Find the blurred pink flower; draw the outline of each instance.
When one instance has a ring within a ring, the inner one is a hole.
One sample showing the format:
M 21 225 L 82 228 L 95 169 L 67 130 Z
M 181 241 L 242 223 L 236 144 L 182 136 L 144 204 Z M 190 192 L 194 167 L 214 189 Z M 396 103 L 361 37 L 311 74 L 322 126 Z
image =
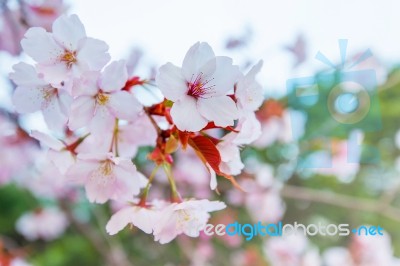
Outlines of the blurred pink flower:
M 69 223 L 64 213 L 59 210 L 55 208 L 45 208 L 32 212 L 26 213 L 19 218 L 16 224 L 16 228 L 18 232 L 22 234 L 25 238 L 31 241 L 41 239 L 48 241 L 55 239 L 62 235 Z

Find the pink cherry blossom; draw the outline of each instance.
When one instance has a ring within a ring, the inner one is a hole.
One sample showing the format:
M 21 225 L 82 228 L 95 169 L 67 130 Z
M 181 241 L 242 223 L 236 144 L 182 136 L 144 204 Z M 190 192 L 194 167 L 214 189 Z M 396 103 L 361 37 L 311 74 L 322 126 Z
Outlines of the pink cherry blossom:
M 77 156 L 78 160 L 67 172 L 67 178 L 76 183 L 85 185 L 86 194 L 90 202 L 103 203 L 110 199 L 115 200 L 128 201 L 133 199 L 132 197 L 139 194 L 140 189 L 146 185 L 147 179 L 140 173 L 136 170 L 136 166 L 128 159 L 118 157 L 114 157 L 112 153 L 105 153 L 103 154 L 80 154 Z
M 164 203 L 158 202 L 154 203 L 149 207 L 132 206 L 127 206 L 123 208 L 114 214 L 109 221 L 106 226 L 106 230 L 111 236 L 119 232 L 129 224 L 131 224 L 137 227 L 147 234 L 151 234 L 159 220 L 160 208 Z
M 234 101 L 228 95 L 229 91 L 233 91 L 234 85 L 240 73 L 237 66 L 232 66 L 232 60 L 227 57 L 215 56 L 211 47 L 206 43 L 197 43 L 189 49 L 180 68 L 170 63 L 163 65 L 159 70 L 156 80 L 158 86 L 166 98 L 174 102 L 171 111 L 171 115 L 177 127 L 183 131 L 199 131 L 206 126 L 208 122 L 213 122 L 218 126 L 224 127 L 233 125 L 234 120 L 238 118 L 238 111 Z
M 66 7 L 63 0 L 44 0 L 42 1 L 25 2 L 21 7 L 25 13 L 25 18 L 27 23 L 31 26 L 43 27 L 47 30 L 51 30 L 52 23 L 66 10 Z
M 55 208 L 46 208 L 31 212 L 26 213 L 17 220 L 16 227 L 17 231 L 23 235 L 27 239 L 31 241 L 41 239 L 48 241 L 55 239 L 62 235 L 69 223 L 64 213 L 59 210 Z
M 240 110 L 252 111 L 256 111 L 261 105 L 264 100 L 263 89 L 261 85 L 256 81 L 255 77 L 261 70 L 263 63 L 261 59 L 246 75 L 242 76 L 236 84 L 235 89 L 235 96 Z
M 13 68 L 15 72 L 11 73 L 10 77 L 17 85 L 17 86 L 12 99 L 17 111 L 20 113 L 30 113 L 41 110 L 48 127 L 53 130 L 60 130 L 64 128 L 68 119 L 69 108 L 72 102 L 72 97 L 60 86 L 55 86 L 41 78 L 39 74 L 36 71 L 34 67 L 25 63 L 17 63 Z
M 43 28 L 39 27 L 31 27 L 25 34 L 25 38 L 21 41 L 21 45 L 24 51 L 38 63 L 38 68 L 39 72 L 44 74 L 46 80 L 57 84 L 67 80 L 72 77 L 79 77 L 84 71 L 100 70 L 110 59 L 108 52 L 108 46 L 105 42 L 95 39 L 87 37 L 85 29 L 78 16 L 74 15 L 67 16 L 63 15 L 54 21 L 51 34 Z
M 210 201 L 205 199 L 203 200 L 190 200 L 179 203 L 173 203 L 166 207 L 161 211 L 159 220 L 154 229 L 155 240 L 163 244 L 169 243 L 171 241 L 178 235 L 183 233 L 191 237 L 198 237 L 201 230 L 203 230 L 210 216 L 209 212 L 225 209 L 226 205 L 222 202 L 218 201 Z
M 221 142 L 217 144 L 217 148 L 221 156 L 221 163 L 219 166 L 220 170 L 224 173 L 232 175 L 236 175 L 240 174 L 241 170 L 243 169 L 244 165 L 241 160 L 240 155 L 240 150 L 238 146 L 232 142 L 235 137 L 235 133 L 232 134 L 230 133 L 223 138 Z
M 72 104 L 70 113 L 69 128 L 75 130 L 88 125 L 91 134 L 109 132 L 113 129 L 116 118 L 129 121 L 134 121 L 142 110 L 142 106 L 134 96 L 128 92 L 122 90 L 128 78 L 125 62 L 123 60 L 113 62 L 105 68 L 102 73 L 95 72 L 87 73 L 81 82 L 78 90 L 73 93 L 79 95 Z

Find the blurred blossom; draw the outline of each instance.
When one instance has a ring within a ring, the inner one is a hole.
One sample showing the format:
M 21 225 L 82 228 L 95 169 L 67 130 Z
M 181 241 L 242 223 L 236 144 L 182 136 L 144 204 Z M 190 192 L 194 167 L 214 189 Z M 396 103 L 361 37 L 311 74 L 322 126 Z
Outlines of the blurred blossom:
M 67 219 L 63 212 L 55 208 L 45 208 L 41 209 L 38 209 L 32 212 L 26 213 L 19 218 L 16 224 L 16 228 L 18 232 L 24 236 L 27 240 L 33 241 L 38 239 L 42 239 L 48 241 L 55 239 L 62 235 L 69 224 Z

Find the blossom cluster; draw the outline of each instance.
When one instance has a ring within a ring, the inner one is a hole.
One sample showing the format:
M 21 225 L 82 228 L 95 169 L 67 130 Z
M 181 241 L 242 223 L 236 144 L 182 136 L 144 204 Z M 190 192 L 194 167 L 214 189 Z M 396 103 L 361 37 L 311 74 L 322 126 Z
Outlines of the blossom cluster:
M 50 189 L 41 189 L 39 185 L 35 190 L 42 194 L 51 193 L 58 198 L 70 197 L 74 187 L 84 186 L 89 202 L 101 204 L 111 201 L 116 202 L 122 206 L 111 218 L 106 227 L 107 233 L 116 234 L 129 223 L 149 234 L 153 234 L 156 241 L 168 243 L 181 233 L 196 238 L 211 217 L 208 213 L 226 208 L 225 202 L 196 199 L 187 193 L 179 191 L 179 178 L 175 177 L 175 168 L 179 168 L 176 159 L 196 156 L 198 164 L 208 170 L 210 191 L 218 191 L 217 178 L 226 178 L 237 188 L 242 189 L 233 176 L 240 174 L 244 167 L 240 157 L 240 148 L 253 142 L 261 135 L 261 126 L 254 113 L 263 103 L 263 89 L 255 79 L 262 66 L 260 62 L 244 75 L 229 57 L 215 55 L 209 44 L 200 42 L 193 45 L 186 54 L 181 67 L 168 63 L 160 67 L 154 81 L 136 76 L 129 72 L 126 60 L 112 60 L 108 52 L 109 46 L 103 41 L 87 36 L 84 26 L 77 15 L 62 16 L 56 19 L 51 27 L 31 27 L 25 33 L 21 43 L 24 52 L 33 59 L 34 65 L 23 62 L 14 65 L 10 78 L 16 85 L 12 100 L 17 112 L 24 114 L 40 111 L 51 133 L 32 131 L 29 135 L 47 148 L 47 154 L 39 174 Z M 169 198 L 147 199 L 153 182 L 161 173 L 167 178 L 171 193 Z M 139 171 L 133 161 L 139 148 L 144 146 L 151 147 L 147 159 L 154 164 L 149 177 Z M 149 106 L 135 91 L 142 86 L 151 86 L 152 90 L 161 92 L 165 98 Z

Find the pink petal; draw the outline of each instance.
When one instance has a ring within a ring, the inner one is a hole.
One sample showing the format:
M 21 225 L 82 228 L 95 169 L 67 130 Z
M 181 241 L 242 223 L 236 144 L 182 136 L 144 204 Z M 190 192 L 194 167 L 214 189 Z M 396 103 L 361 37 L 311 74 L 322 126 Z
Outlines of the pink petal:
M 156 77 L 156 81 L 157 85 L 162 92 L 164 96 L 168 99 L 172 101 L 176 101 L 186 94 L 188 90 L 187 82 L 184 77 L 180 68 L 175 66 L 170 63 L 168 63 L 160 67 L 158 75 Z
M 98 105 L 96 107 L 95 114 L 92 119 L 89 126 L 90 132 L 97 135 L 99 134 L 103 134 L 106 132 L 112 131 L 114 127 L 115 118 L 112 115 L 106 106 L 102 106 Z
M 33 27 L 28 30 L 25 34 L 25 38 L 21 41 L 21 45 L 25 52 L 30 56 L 36 61 L 40 63 L 47 63 L 47 64 L 55 62 L 59 56 L 63 54 L 64 51 L 62 47 L 56 43 L 51 34 L 47 32 L 42 28 L 37 27 Z
M 20 86 L 22 87 L 17 87 L 13 95 L 12 99 L 13 103 L 16 108 L 17 112 L 22 113 L 31 113 L 36 111 L 41 110 L 44 100 L 43 95 L 40 89 L 28 87 L 24 87 Z
M 195 74 L 199 73 L 199 69 L 204 65 L 211 59 L 215 57 L 215 55 L 212 49 L 208 43 L 202 42 L 203 43 L 198 42 L 192 46 L 187 53 L 183 61 L 182 67 L 182 71 L 184 76 L 187 81 L 191 81 L 193 78 L 193 74 Z
M 135 207 L 131 206 L 129 206 L 120 210 L 114 214 L 108 222 L 106 226 L 106 230 L 108 234 L 113 235 L 117 234 L 117 233 L 123 229 L 130 223 L 131 223 L 131 218 L 134 214 Z
M 215 125 L 223 127 L 230 126 L 234 125 L 234 120 L 238 118 L 239 114 L 235 103 L 230 97 L 226 96 L 222 96 L 218 97 L 214 97 L 205 99 L 198 99 L 198 104 L 197 104 L 199 112 L 206 118 L 211 121 L 214 121 Z
M 137 99 L 133 95 L 126 91 L 118 91 L 120 92 L 112 93 L 110 96 L 109 102 L 107 106 L 109 107 L 113 115 L 118 118 L 123 120 L 132 121 L 136 119 L 141 111 L 143 110 L 142 106 Z
M 41 144 L 44 145 L 48 146 L 50 148 L 58 151 L 64 148 L 65 146 L 61 141 L 46 134 L 36 130 L 33 130 L 30 135 L 32 137 L 40 141 Z
M 67 151 L 61 151 L 49 150 L 48 153 L 48 158 L 53 162 L 60 172 L 62 174 L 66 174 L 70 167 L 75 163 L 75 159 L 71 152 Z
M 206 126 L 208 121 L 200 114 L 197 108 L 196 100 L 192 97 L 188 96 L 184 96 L 183 98 L 173 104 L 170 112 L 174 122 L 178 128 L 182 131 L 189 131 L 194 132 L 199 131 Z
M 64 47 L 70 51 L 74 51 L 77 49 L 78 43 L 80 40 L 86 37 L 85 27 L 79 19 L 77 15 L 72 15 L 68 16 L 64 15 L 54 21 L 52 28 L 53 35 L 57 41 L 61 43 Z
M 128 75 L 125 61 L 123 60 L 119 60 L 121 61 L 115 61 L 113 62 L 105 68 L 101 75 L 99 83 L 101 89 L 108 92 L 115 91 L 122 89 L 125 85 L 128 78 Z
M 218 56 L 216 59 L 216 67 L 215 71 L 213 75 L 213 79 L 212 84 L 216 86 L 213 88 L 216 92 L 215 96 L 226 95 L 227 92 L 234 89 L 234 85 L 237 81 L 240 76 L 240 72 L 238 66 L 232 66 L 232 58 L 222 56 Z
M 92 38 L 85 38 L 80 41 L 77 56 L 78 61 L 81 61 L 88 65 L 89 70 L 100 70 L 108 63 L 110 59 L 110 55 L 108 53 L 109 46 L 103 41 Z
M 67 114 L 64 113 L 61 109 L 59 100 L 57 96 L 54 96 L 48 101 L 42 111 L 43 113 L 44 119 L 49 129 L 56 131 L 60 131 L 63 130 L 66 124 L 68 119 Z
M 75 130 L 88 125 L 89 123 L 92 119 L 94 115 L 95 109 L 95 101 L 92 97 L 88 96 L 81 96 L 77 98 L 76 98 L 72 104 L 70 114 L 69 121 L 68 125 L 71 130 Z
M 29 87 L 36 86 L 43 86 L 48 84 L 43 80 L 39 78 L 35 68 L 31 65 L 21 62 L 19 63 L 13 66 L 13 68 L 14 72 L 10 74 L 10 79 L 14 81 L 13 82 L 19 86 L 25 86 Z
M 66 174 L 66 177 L 68 181 L 80 184 L 82 184 L 86 183 L 90 173 L 98 168 L 99 164 L 96 162 L 82 161 L 78 161 L 78 162 L 71 166 L 68 170 Z

